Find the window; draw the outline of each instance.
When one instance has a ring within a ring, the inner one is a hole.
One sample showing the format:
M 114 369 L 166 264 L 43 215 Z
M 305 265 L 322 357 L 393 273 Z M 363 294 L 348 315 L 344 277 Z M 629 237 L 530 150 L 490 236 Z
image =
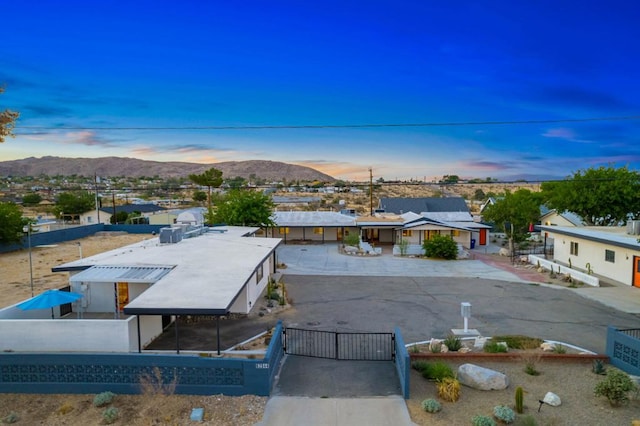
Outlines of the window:
M 260 282 L 263 278 L 263 264 L 260 264 L 256 270 L 256 284 L 259 284 Z
M 611 250 L 605 250 L 605 261 L 608 262 L 615 263 L 615 252 Z
M 280 227 L 279 229 L 279 233 L 282 234 L 288 234 L 289 232 L 289 228 L 287 227 Z
M 578 243 L 576 242 L 571 242 L 570 245 L 570 254 L 573 255 L 578 256 Z
M 313 233 L 318 235 L 322 235 L 323 233 L 323 228 L 321 227 L 316 227 L 313 229 Z
M 402 232 L 402 236 L 405 237 L 411 237 L 412 235 L 412 230 L 403 230 Z
M 454 237 L 460 236 L 460 230 L 452 230 L 451 232 L 451 236 Z

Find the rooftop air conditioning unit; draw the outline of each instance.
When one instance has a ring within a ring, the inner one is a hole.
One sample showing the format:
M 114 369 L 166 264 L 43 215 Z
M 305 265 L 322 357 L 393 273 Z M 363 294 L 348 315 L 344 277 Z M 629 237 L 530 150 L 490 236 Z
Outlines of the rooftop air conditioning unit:
M 640 220 L 628 220 L 627 223 L 627 234 L 634 235 L 640 235 Z

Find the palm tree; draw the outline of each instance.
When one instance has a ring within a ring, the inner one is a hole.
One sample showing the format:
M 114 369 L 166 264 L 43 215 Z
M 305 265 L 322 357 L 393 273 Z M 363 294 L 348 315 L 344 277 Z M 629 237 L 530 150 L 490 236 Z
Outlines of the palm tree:
M 210 169 L 205 171 L 201 174 L 192 174 L 188 176 L 191 181 L 198 185 L 202 186 L 206 186 L 208 189 L 207 201 L 208 205 L 208 221 L 210 225 L 213 219 L 213 215 L 211 199 L 211 194 L 212 188 L 219 188 L 223 181 L 222 175 L 222 171 L 215 168 Z

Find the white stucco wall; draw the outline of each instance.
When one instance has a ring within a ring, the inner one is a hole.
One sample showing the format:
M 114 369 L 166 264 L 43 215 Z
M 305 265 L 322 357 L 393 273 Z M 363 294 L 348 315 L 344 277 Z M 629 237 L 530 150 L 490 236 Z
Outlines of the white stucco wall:
M 262 279 L 258 282 L 257 277 L 255 272 L 253 273 L 246 286 L 242 290 L 230 308 L 230 312 L 235 313 L 241 313 L 246 314 L 253 308 L 267 285 L 268 280 L 272 272 L 270 271 L 273 264 L 274 253 L 264 261 L 260 267 L 263 269 Z
M 0 350 L 5 351 L 9 350 L 17 352 L 25 351 L 72 352 L 128 352 L 132 349 L 129 337 L 129 322 L 132 322 L 135 329 L 135 317 L 126 320 L 6 320 L 0 321 Z M 137 336 L 134 344 L 137 351 Z
M 640 256 L 640 250 L 634 251 L 630 249 L 613 246 L 580 238 L 575 236 L 570 236 L 558 234 L 553 234 L 554 242 L 554 260 L 568 265 L 570 259 L 572 268 L 580 271 L 587 272 L 588 270 L 587 264 L 589 264 L 593 274 L 602 278 L 612 280 L 630 286 L 632 285 L 633 263 L 633 255 Z M 611 250 L 615 252 L 615 263 L 605 261 L 605 249 Z M 578 242 L 578 256 L 570 254 L 571 242 Z

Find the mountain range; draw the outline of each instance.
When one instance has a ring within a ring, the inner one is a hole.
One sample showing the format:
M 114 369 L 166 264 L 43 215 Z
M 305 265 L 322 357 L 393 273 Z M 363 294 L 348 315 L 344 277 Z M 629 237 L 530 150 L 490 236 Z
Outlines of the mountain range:
M 182 162 L 161 162 L 119 157 L 83 158 L 70 158 L 49 156 L 39 158 L 31 157 L 19 160 L 5 161 L 0 162 L 0 176 L 69 176 L 73 175 L 90 177 L 96 175 L 102 177 L 151 177 L 155 176 L 166 177 L 185 177 L 191 174 L 198 174 L 213 167 L 222 171 L 224 178 L 242 177 L 248 180 L 251 175 L 270 181 L 313 181 L 332 182 L 337 180 L 331 176 L 309 167 L 280 162 L 260 160 L 222 162 L 210 164 L 205 164 Z

